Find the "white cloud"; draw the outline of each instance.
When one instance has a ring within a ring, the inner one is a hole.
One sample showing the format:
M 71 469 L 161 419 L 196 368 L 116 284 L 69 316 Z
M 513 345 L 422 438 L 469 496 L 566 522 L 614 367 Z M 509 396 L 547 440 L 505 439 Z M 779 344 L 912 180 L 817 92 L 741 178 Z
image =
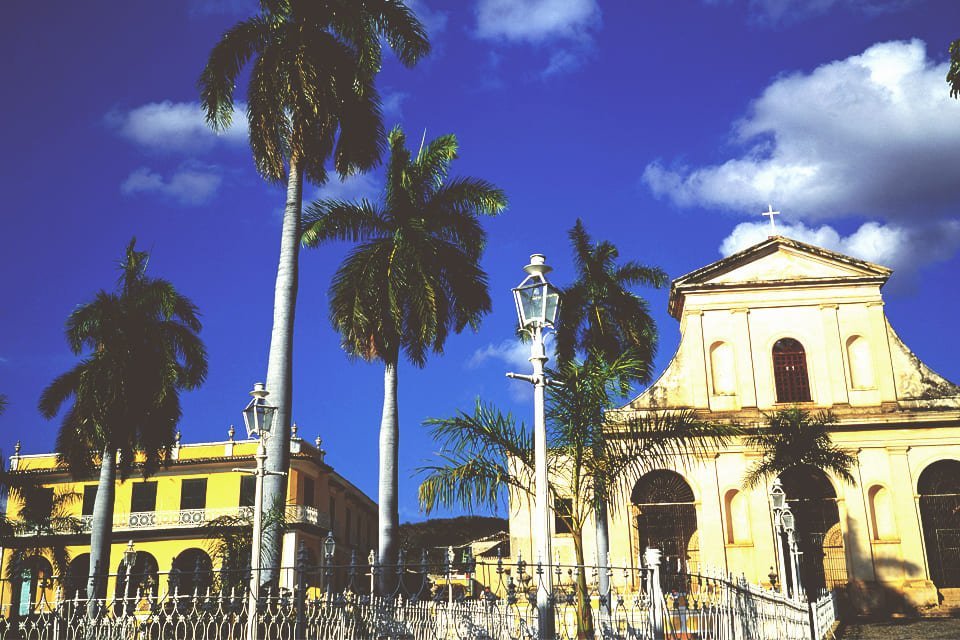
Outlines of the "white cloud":
M 188 206 L 198 206 L 210 201 L 216 193 L 222 182 L 222 177 L 214 167 L 208 167 L 192 163 L 188 163 L 178 168 L 168 179 L 146 167 L 138 168 L 130 174 L 121 186 L 121 192 L 125 195 L 132 195 L 144 193 L 155 193 L 171 199 L 180 204 Z
M 774 24 L 785 22 L 792 22 L 825 14 L 834 9 L 845 9 L 867 14 L 874 14 L 898 10 L 915 3 L 915 0 L 749 0 L 749 6 L 751 17 L 758 22 Z M 704 0 L 709 4 L 730 4 L 732 0 Z
M 414 13 L 424 26 L 431 39 L 446 29 L 448 17 L 447 13 L 430 9 L 423 0 L 407 0 L 406 4 Z
M 106 121 L 124 137 L 141 146 L 151 150 L 169 152 L 196 152 L 208 150 L 220 143 L 244 146 L 247 142 L 246 106 L 242 103 L 236 103 L 233 124 L 225 131 L 216 133 L 207 125 L 199 103 L 176 103 L 169 101 L 144 104 L 127 112 L 114 111 L 107 114 Z
M 794 73 L 776 78 L 752 105 L 749 114 L 733 126 L 733 144 L 743 151 L 722 163 L 696 167 L 672 167 L 659 160 L 646 166 L 642 178 L 655 195 L 671 200 L 676 206 L 717 208 L 755 216 L 768 201 L 783 211 L 785 221 L 819 221 L 844 217 L 879 219 L 881 223 L 868 223 L 847 239 L 832 239 L 841 249 L 872 251 L 879 262 L 907 270 L 942 257 L 941 252 L 955 251 L 960 198 L 960 103 L 950 99 L 944 82 L 946 67 L 927 58 L 924 43 L 917 41 L 876 43 L 861 54 L 823 65 L 809 73 Z M 834 229 L 822 226 L 815 231 L 823 237 Z M 808 233 L 815 232 L 801 224 L 789 227 Z M 933 251 L 918 242 L 921 237 L 932 243 Z M 741 234 L 754 227 L 742 227 Z
M 476 7 L 477 27 L 476 32 L 479 37 L 489 39 L 505 39 L 511 41 L 539 43 L 551 38 L 580 39 L 587 37 L 588 31 L 599 25 L 601 13 L 596 0 L 480 0 Z
M 475 32 L 477 37 L 502 43 L 525 43 L 541 46 L 549 45 L 550 55 L 545 68 L 539 74 L 544 79 L 577 69 L 591 56 L 593 49 L 593 32 L 601 25 L 601 13 L 597 0 L 479 0 L 476 9 L 477 26 Z
M 316 189 L 313 199 L 327 199 L 349 201 L 357 201 L 363 198 L 376 202 L 381 190 L 379 183 L 376 177 L 368 173 L 362 173 L 349 176 L 344 180 L 340 180 L 335 172 L 331 172 L 328 182 Z
M 892 268 L 897 273 L 895 283 L 908 284 L 916 277 L 918 268 L 924 264 L 949 259 L 960 247 L 960 220 L 947 220 L 919 226 L 907 227 L 869 222 L 862 225 L 852 234 L 843 236 L 831 226 L 808 227 L 802 223 L 778 225 L 777 230 L 778 234 Z M 721 244 L 720 254 L 727 256 L 766 239 L 771 231 L 767 222 L 746 222 L 737 225 Z
M 382 97 L 382 109 L 383 113 L 386 117 L 394 120 L 398 120 L 402 119 L 402 104 L 409 96 L 409 94 L 401 91 L 385 91 Z
M 905 220 L 920 213 L 924 216 L 954 214 L 960 197 L 960 103 L 949 98 L 945 83 L 946 65 L 928 61 L 922 41 L 877 43 L 860 55 L 826 64 L 808 74 L 796 73 L 777 78 L 753 104 L 749 115 L 734 126 L 734 142 L 745 149 L 740 156 L 719 164 L 693 168 L 669 168 L 659 161 L 647 166 L 643 178 L 656 195 L 670 198 L 679 206 L 706 206 L 744 212 L 771 201 L 789 215 L 812 219 L 853 214 Z
M 512 368 L 515 373 L 526 373 L 530 371 L 531 344 L 522 342 L 517 338 L 505 340 L 497 344 L 492 343 L 474 352 L 466 364 L 468 369 L 475 369 L 485 365 L 492 360 Z M 548 358 L 552 361 L 554 357 L 553 341 L 548 338 L 545 342 L 545 347 Z

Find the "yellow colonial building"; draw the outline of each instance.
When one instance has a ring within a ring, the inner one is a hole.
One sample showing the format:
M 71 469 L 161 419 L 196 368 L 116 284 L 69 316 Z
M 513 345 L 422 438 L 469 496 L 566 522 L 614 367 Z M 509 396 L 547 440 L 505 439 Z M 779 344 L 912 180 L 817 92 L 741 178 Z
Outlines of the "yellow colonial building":
M 255 491 L 255 477 L 236 470 L 255 467 L 256 440 L 235 441 L 232 426 L 227 441 L 181 445 L 179 435 L 168 466 L 146 480 L 137 476 L 117 483 L 109 573 L 118 576 L 123 589 L 124 552 L 132 544 L 137 556 L 134 573 L 140 581 L 148 581 L 163 594 L 172 585 L 160 584 L 178 575 L 177 588 L 186 593 L 205 588 L 222 563 L 213 553 L 206 524 L 220 517 L 252 518 Z M 331 531 L 337 541 L 335 562 L 346 563 L 354 550 L 363 558 L 376 541 L 376 504 L 326 463 L 319 437 L 313 445 L 296 436 L 296 426 L 289 445 L 291 457 L 281 566 L 293 567 L 302 542 L 312 565 L 319 565 L 323 557 L 322 542 Z M 4 581 L 0 601 L 4 617 L 26 615 L 42 608 L 41 602 L 53 602 L 56 588 L 62 588 L 67 599 L 85 592 L 89 565 L 89 533 L 98 479 L 76 482 L 57 463 L 55 454 L 21 455 L 19 444 L 10 464 L 13 473 L 32 475 L 52 492 L 74 494 L 76 499 L 68 503 L 66 514 L 78 517 L 82 533 L 57 533 L 38 541 L 33 535 L 18 536 L 8 541 L 2 557 L 5 578 L 13 547 L 43 547 L 54 541 L 67 547 L 71 557 L 69 573 L 60 581 L 49 581 L 53 571 L 49 557 L 33 557 L 10 581 Z M 16 520 L 20 505 L 12 498 L 5 507 L 8 517 Z M 281 586 L 291 587 L 292 572 L 281 572 Z M 109 580 L 107 597 L 112 599 L 117 580 Z
M 891 274 L 890 269 L 775 235 L 761 243 L 676 279 L 671 288 L 668 311 L 679 323 L 681 339 L 675 356 L 657 381 L 622 409 L 625 413 L 691 409 L 704 419 L 749 427 L 765 424 L 765 415 L 785 407 L 832 411 L 839 421 L 832 428 L 832 440 L 857 458 L 853 485 L 813 468 L 796 468 L 780 476 L 795 518 L 802 579 L 808 590 L 840 586 L 855 609 L 914 612 L 956 602 L 960 591 L 960 389 L 925 366 L 898 337 L 885 315 L 881 289 Z M 777 566 L 768 484 L 749 491 L 743 488 L 744 474 L 760 455 L 737 440 L 714 454 L 625 480 L 629 503 L 613 505 L 609 523 L 611 563 L 635 565 L 647 545 L 662 549 L 666 565 L 694 571 L 707 567 L 744 575 L 753 583 L 770 583 L 772 567 Z M 510 520 L 511 548 L 531 559 L 530 505 L 523 496 L 512 498 Z M 552 543 L 564 563 L 573 561 L 572 542 L 554 524 Z M 587 550 L 595 545 L 592 522 L 585 529 Z

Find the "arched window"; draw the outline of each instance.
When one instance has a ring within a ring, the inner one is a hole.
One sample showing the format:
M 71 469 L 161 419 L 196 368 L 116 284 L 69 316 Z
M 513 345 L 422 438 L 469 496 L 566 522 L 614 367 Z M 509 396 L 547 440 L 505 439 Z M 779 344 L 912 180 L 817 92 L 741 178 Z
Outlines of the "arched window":
M 777 399 L 777 403 L 794 403 L 811 401 L 809 382 L 804 348 L 797 340 L 790 338 L 782 338 L 773 345 L 773 365 Z
M 743 492 L 736 489 L 732 489 L 726 492 L 725 503 L 726 535 L 728 544 L 746 543 L 750 541 L 750 528 L 748 508 L 746 498 Z
M 872 361 L 869 345 L 866 339 L 861 336 L 851 336 L 846 343 L 850 374 L 850 381 L 852 389 L 869 389 L 875 387 Z
M 874 540 L 895 540 L 897 536 L 896 526 L 893 515 L 890 491 L 881 485 L 875 485 L 868 490 L 871 527 Z
M 710 349 L 710 353 L 713 393 L 715 395 L 736 395 L 736 378 L 733 351 L 731 345 L 725 342 L 715 342 Z

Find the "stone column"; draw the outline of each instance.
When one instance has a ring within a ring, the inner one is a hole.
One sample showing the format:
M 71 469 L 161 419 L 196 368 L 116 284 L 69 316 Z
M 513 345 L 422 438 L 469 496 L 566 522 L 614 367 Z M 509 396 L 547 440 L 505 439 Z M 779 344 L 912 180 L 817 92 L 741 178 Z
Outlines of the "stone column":
M 753 361 L 752 340 L 749 323 L 749 308 L 737 308 L 730 311 L 734 317 L 735 329 L 734 339 L 735 359 L 738 382 L 738 392 L 740 396 L 742 407 L 757 407 L 757 399 Z
M 897 396 L 885 316 L 884 315 L 882 301 L 874 301 L 866 304 L 870 327 L 869 342 L 871 350 L 873 354 L 876 377 L 876 383 L 880 393 L 881 402 L 886 403 L 898 402 Z
M 837 304 L 823 304 L 819 305 L 821 311 L 826 364 L 831 393 L 829 399 L 832 404 L 849 404 L 849 397 L 847 391 L 847 384 L 845 364 L 845 351 L 840 335 Z
M 691 405 L 696 408 L 708 408 L 708 400 L 707 375 L 706 370 L 708 355 L 705 350 L 702 326 L 703 312 L 699 310 L 693 310 L 685 313 L 686 327 L 684 332 L 683 341 L 689 341 L 689 350 L 686 355 L 696 360 L 689 363 L 687 370 L 689 374 L 689 385 Z

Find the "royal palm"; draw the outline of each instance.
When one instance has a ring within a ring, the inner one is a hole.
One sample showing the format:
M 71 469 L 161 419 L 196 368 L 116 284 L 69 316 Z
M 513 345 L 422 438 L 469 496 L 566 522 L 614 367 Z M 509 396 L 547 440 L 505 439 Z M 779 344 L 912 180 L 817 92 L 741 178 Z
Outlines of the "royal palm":
M 396 561 L 398 518 L 398 464 L 397 368 L 402 354 L 417 367 L 425 366 L 429 351 L 441 353 L 450 331 L 458 333 L 468 326 L 475 329 L 491 305 L 486 276 L 478 264 L 485 244 L 485 233 L 477 216 L 497 214 L 507 205 L 503 192 L 481 179 L 448 177 L 450 164 L 456 157 L 458 146 L 454 135 L 444 135 L 424 145 L 415 157 L 406 147 L 404 133 L 397 127 L 390 134 L 383 203 L 322 201 L 311 206 L 306 216 L 304 243 L 312 247 L 329 240 L 350 240 L 358 242 L 335 274 L 330 293 L 330 315 L 348 354 L 370 361 L 376 360 L 385 364 L 383 409 L 380 431 L 379 558 L 384 563 Z
M 99 464 L 99 483 L 93 510 L 91 533 L 90 579 L 95 585 L 90 597 L 102 597 L 108 572 L 116 475 L 125 478 L 134 468 L 136 460 L 142 462 L 141 473 L 147 477 L 167 459 L 181 414 L 179 391 L 198 388 L 207 374 L 206 351 L 198 336 L 201 326 L 196 307 L 167 281 L 146 276 L 148 253 L 135 250 L 135 241 L 131 241 L 121 262 L 119 282 L 114 292 L 101 290 L 92 301 L 73 310 L 67 322 L 66 335 L 72 352 L 82 358 L 78 364 L 57 378 L 44 390 L 38 408 L 47 419 L 57 415 L 64 403 L 71 402 L 63 416 L 56 443 L 58 455 L 75 477 L 85 477 Z
M 630 369 L 628 382 L 648 383 L 651 379 L 657 344 L 657 332 L 646 301 L 630 289 L 641 285 L 662 287 L 668 278 L 661 269 L 630 261 L 618 264 L 619 252 L 617 247 L 608 241 L 593 242 L 582 222 L 579 218 L 569 233 L 577 276 L 575 282 L 564 290 L 563 313 L 556 329 L 556 354 L 561 366 L 571 361 L 581 352 L 588 361 L 601 359 L 610 364 L 629 351 L 637 366 Z M 601 500 L 596 504 L 597 554 L 601 565 L 605 565 L 609 546 L 608 522 L 606 503 Z M 601 586 L 606 587 L 607 571 L 601 571 Z
M 235 84 L 246 67 L 250 67 L 247 95 L 247 115 L 250 145 L 258 171 L 269 181 L 287 184 L 275 293 L 273 324 L 267 370 L 267 385 L 272 403 L 276 405 L 275 436 L 269 440 L 267 469 L 274 472 L 286 472 L 289 465 L 289 442 L 292 405 L 292 349 L 298 275 L 298 236 L 300 229 L 303 179 L 319 184 L 326 182 L 328 161 L 341 176 L 369 169 L 378 161 L 384 139 L 379 100 L 373 81 L 381 63 L 381 41 L 387 42 L 403 65 L 411 66 L 430 49 L 422 26 L 401 0 L 260 0 L 260 13 L 228 29 L 213 49 L 200 78 L 201 104 L 209 124 L 218 131 L 230 126 L 233 117 Z M 286 476 L 269 474 L 265 480 L 265 504 L 274 506 L 285 499 Z M 264 567 L 273 570 L 279 566 L 279 537 L 272 526 L 264 533 Z

